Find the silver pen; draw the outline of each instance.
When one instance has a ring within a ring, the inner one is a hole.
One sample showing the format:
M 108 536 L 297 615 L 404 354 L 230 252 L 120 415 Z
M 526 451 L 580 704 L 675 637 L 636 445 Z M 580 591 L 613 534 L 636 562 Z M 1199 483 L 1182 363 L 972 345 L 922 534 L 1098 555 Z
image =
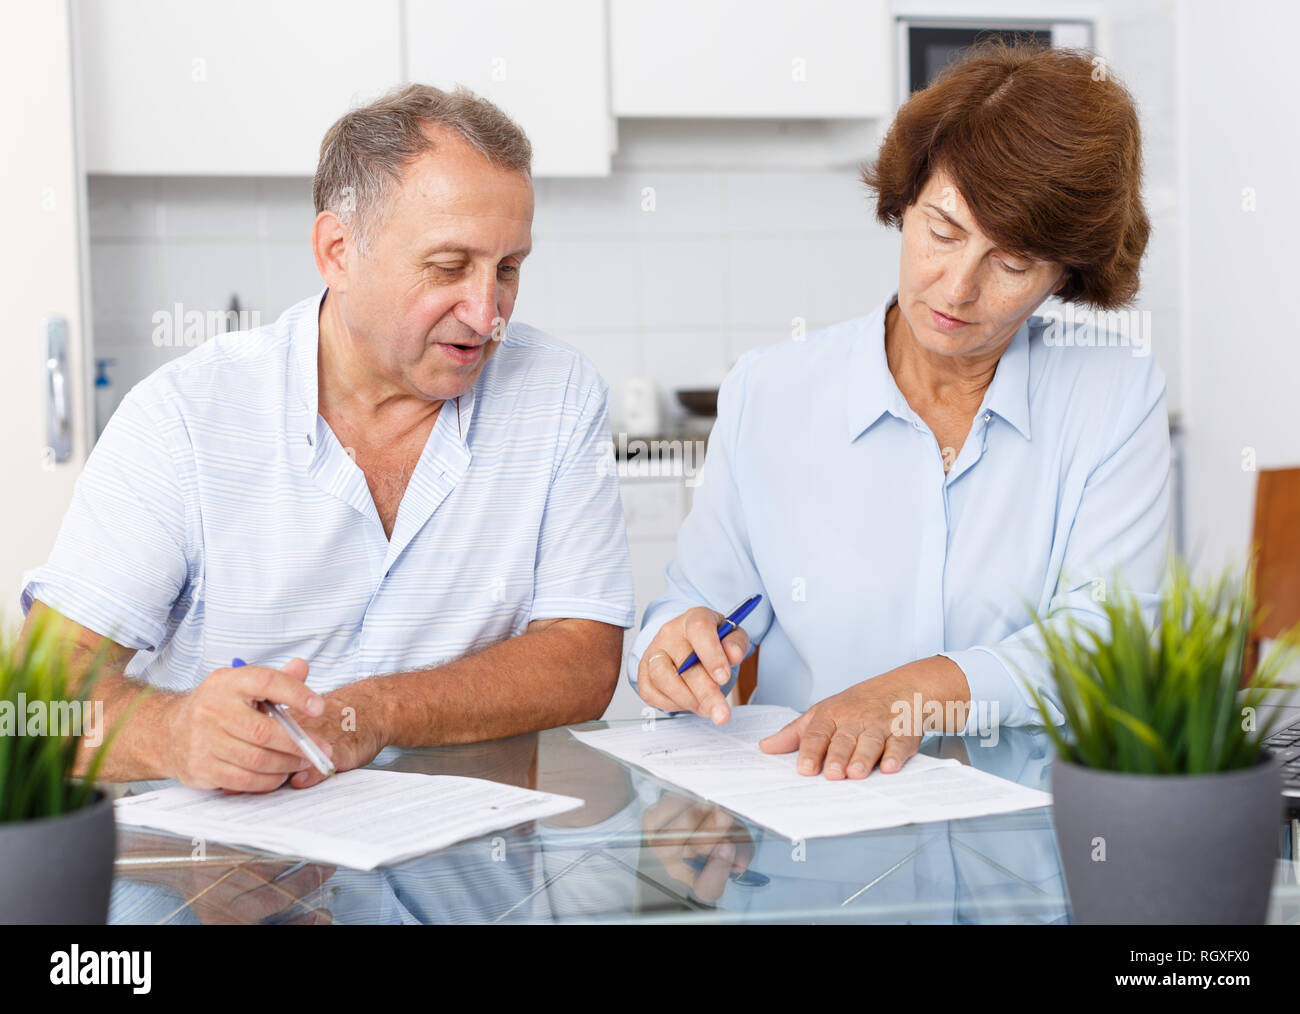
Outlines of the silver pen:
M 313 764 L 320 773 L 333 778 L 337 773 L 331 761 L 311 738 L 302 730 L 285 705 L 261 700 L 257 706 L 261 712 L 277 720 L 307 759 Z M 236 658 L 232 662 L 232 669 L 246 665 L 242 659 Z

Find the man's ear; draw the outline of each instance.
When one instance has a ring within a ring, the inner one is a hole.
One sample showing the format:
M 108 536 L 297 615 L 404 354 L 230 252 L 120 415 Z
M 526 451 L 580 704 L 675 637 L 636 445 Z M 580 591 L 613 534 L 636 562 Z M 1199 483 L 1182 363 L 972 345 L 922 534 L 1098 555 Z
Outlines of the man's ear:
M 346 292 L 347 260 L 354 252 L 351 248 L 351 238 L 335 212 L 325 209 L 318 214 L 313 226 L 312 237 L 313 252 L 318 270 L 325 283 L 333 291 Z

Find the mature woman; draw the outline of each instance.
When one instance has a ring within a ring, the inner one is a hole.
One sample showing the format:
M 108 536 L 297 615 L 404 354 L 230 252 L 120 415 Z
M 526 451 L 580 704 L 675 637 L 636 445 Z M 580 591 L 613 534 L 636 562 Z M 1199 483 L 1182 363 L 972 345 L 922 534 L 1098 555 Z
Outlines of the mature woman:
M 1170 454 L 1163 374 L 1146 351 L 1114 335 L 1086 336 L 1033 313 L 1048 297 L 1102 311 L 1132 302 L 1150 227 L 1140 198 L 1141 148 L 1137 116 L 1129 94 L 1086 52 L 999 46 L 975 51 L 902 106 L 864 180 L 877 197 L 877 219 L 902 231 L 898 288 L 869 315 L 743 357 L 723 384 L 703 477 L 667 574 L 667 592 L 648 608 L 629 663 L 640 695 L 650 706 L 727 720 L 726 685 L 751 645 L 744 629 L 718 642 L 719 609 L 761 592 L 765 598 L 744 625 L 761 646 L 754 703 L 787 705 L 805 713 L 761 745 L 771 753 L 799 752 L 799 771 L 838 779 L 898 770 L 931 727 L 974 735 L 1037 720 L 1026 683 L 1052 694 L 1032 615 L 1104 625 L 1102 602 L 1117 575 L 1147 606 L 1155 606 L 1167 551 Z M 676 670 L 694 650 L 702 661 L 680 677 Z

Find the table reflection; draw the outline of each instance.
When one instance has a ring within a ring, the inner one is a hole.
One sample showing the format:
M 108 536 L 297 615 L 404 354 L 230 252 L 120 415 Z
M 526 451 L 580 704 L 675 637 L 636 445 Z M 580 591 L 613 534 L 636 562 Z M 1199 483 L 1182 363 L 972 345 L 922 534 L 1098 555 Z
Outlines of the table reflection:
M 407 924 L 672 919 L 927 922 L 1058 922 L 1067 920 L 1064 885 L 1047 809 L 913 826 L 841 837 L 793 842 L 586 747 L 562 729 L 487 743 L 431 750 L 385 751 L 374 764 L 385 769 L 481 777 L 585 799 L 584 808 L 457 845 L 390 868 L 361 872 L 123 827 L 109 921 L 163 923 Z M 1028 730 L 1003 730 L 995 746 L 971 737 L 930 737 L 923 752 L 949 757 L 1034 788 L 1047 788 L 1051 747 L 1044 734 Z

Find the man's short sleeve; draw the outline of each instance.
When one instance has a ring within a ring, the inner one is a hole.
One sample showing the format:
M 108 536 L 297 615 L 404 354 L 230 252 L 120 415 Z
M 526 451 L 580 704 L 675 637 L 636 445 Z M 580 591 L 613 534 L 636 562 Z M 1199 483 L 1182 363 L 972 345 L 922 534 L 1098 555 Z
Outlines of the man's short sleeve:
M 628 546 L 617 473 L 613 465 L 611 437 L 607 413 L 608 392 L 603 382 L 594 376 L 571 405 L 577 409 L 573 424 L 564 428 L 568 436 L 553 473 L 538 539 L 531 618 L 586 618 L 628 628 L 634 622 L 634 595 Z
M 146 384 L 129 391 L 103 431 L 75 485 L 74 495 L 47 564 L 25 573 L 20 602 L 25 615 L 37 599 L 81 625 L 131 649 L 156 649 L 163 641 L 172 607 L 190 580 L 185 485 L 193 476 L 192 459 L 183 449 L 189 446 L 182 419 L 168 408 L 153 384 Z

